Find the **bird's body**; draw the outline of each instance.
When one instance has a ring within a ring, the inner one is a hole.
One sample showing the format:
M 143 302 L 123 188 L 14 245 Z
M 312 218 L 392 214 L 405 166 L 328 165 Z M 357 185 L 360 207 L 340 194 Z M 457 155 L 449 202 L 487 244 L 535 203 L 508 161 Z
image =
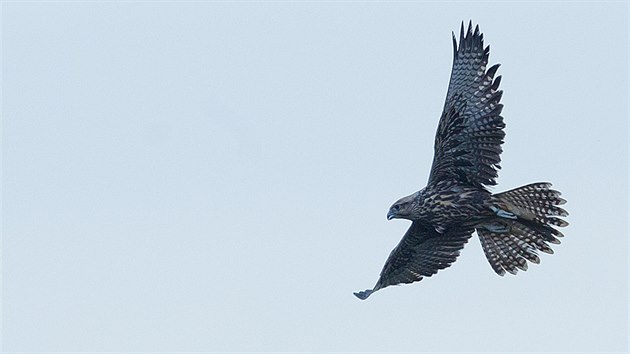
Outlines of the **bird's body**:
M 538 252 L 554 253 L 547 243 L 559 243 L 557 237 L 564 236 L 553 226 L 567 226 L 567 222 L 559 218 L 569 214 L 559 206 L 565 202 L 549 183 L 535 183 L 497 194 L 490 193 L 485 186 L 496 185 L 505 127 L 501 113 L 503 105 L 499 103 L 503 92 L 497 89 L 502 77 L 494 77 L 499 65 L 487 68 L 490 47 L 483 47 L 483 35 L 470 24 L 465 35 L 462 23 L 459 46 L 453 35 L 454 61 L 446 100 L 436 134 L 434 158 L 428 183 L 425 188 L 394 203 L 387 214 L 388 219 L 399 218 L 411 220 L 412 225 L 389 257 L 374 288 L 354 294 L 363 300 L 374 292 L 387 286 L 418 281 L 450 266 L 456 259 L 473 232 L 477 232 L 488 261 L 497 274 L 501 275 L 527 269 L 527 262 L 539 263 Z
M 403 218 L 411 220 L 422 221 L 433 226 L 437 231 L 441 233 L 450 228 L 455 227 L 463 223 L 468 223 L 473 225 L 492 215 L 492 213 L 488 213 L 492 195 L 486 190 L 464 185 L 452 180 L 444 180 L 435 184 L 430 185 L 406 198 L 413 198 L 413 205 L 414 207 L 408 215 L 397 213 L 396 218 Z

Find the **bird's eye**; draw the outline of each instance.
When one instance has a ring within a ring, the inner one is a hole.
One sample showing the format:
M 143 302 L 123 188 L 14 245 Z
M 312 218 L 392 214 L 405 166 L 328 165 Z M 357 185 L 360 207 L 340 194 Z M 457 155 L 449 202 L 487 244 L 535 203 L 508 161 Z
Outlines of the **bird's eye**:
M 400 209 L 400 205 L 396 204 L 398 205 L 394 205 L 394 210 L 397 211 Z

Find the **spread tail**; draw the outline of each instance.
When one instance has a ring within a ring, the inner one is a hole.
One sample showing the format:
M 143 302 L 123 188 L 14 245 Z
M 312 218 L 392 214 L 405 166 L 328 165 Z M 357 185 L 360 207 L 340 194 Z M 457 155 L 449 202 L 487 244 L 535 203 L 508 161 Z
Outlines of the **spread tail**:
M 486 256 L 494 271 L 500 275 L 504 275 L 506 271 L 515 275 L 519 269 L 525 271 L 527 267 L 527 261 L 534 263 L 539 263 L 538 250 L 552 255 L 553 251 L 548 244 L 560 244 L 558 237 L 563 237 L 562 233 L 555 228 L 567 226 L 567 222 L 560 218 L 568 216 L 567 212 L 558 206 L 567 203 L 560 196 L 561 192 L 550 189 L 551 183 L 535 183 L 493 195 L 491 209 L 496 215 L 486 223 L 479 226 L 477 231 Z

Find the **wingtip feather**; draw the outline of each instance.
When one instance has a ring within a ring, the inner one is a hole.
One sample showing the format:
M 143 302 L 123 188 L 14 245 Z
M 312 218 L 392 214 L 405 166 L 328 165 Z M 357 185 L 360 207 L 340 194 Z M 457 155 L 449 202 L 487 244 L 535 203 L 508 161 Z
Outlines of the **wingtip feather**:
M 366 300 L 374 291 L 373 289 L 369 289 L 362 291 L 353 293 L 356 297 L 362 300 Z

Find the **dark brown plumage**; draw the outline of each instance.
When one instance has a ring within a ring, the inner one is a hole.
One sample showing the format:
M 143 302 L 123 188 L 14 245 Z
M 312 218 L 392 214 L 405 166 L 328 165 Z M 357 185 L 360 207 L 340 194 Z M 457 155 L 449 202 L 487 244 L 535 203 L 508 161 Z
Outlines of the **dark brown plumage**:
M 498 89 L 502 77 L 495 77 L 499 64 L 488 68 L 489 46 L 483 47 L 483 35 L 470 22 L 466 32 L 462 23 L 458 44 L 453 33 L 454 60 L 446 100 L 435 137 L 434 158 L 427 187 L 394 203 L 387 215 L 388 219 L 399 218 L 411 220 L 412 224 L 398 245 L 391 253 L 374 288 L 356 293 L 360 299 L 365 299 L 374 292 L 387 286 L 418 281 L 448 267 L 453 263 L 472 234 L 476 230 L 487 258 L 494 271 L 500 275 L 527 269 L 527 261 L 539 263 L 538 251 L 553 253 L 548 243 L 558 244 L 562 233 L 554 228 L 569 225 L 561 217 L 568 216 L 567 212 L 558 206 L 565 203 L 559 192 L 551 189 L 551 183 L 536 183 L 493 195 L 484 187 L 496 185 L 505 127 L 501 113 L 503 106 L 500 101 L 503 92 Z

